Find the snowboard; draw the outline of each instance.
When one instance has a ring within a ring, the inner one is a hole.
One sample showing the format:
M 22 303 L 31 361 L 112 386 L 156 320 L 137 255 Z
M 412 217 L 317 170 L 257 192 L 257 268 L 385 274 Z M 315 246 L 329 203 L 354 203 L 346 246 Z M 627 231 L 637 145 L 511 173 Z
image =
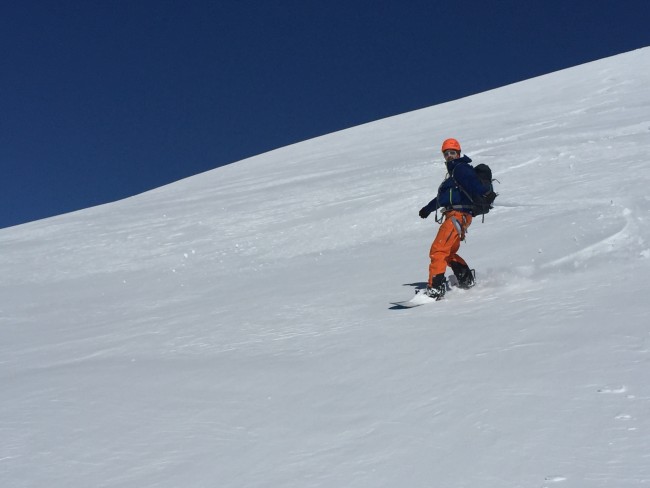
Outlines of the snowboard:
M 430 297 L 424 293 L 425 288 L 416 290 L 415 294 L 416 295 L 409 300 L 397 302 L 392 302 L 393 307 L 390 309 L 406 309 L 434 303 L 441 300 Z M 446 293 L 448 293 L 458 286 L 458 282 L 456 276 L 452 275 L 445 281 Z

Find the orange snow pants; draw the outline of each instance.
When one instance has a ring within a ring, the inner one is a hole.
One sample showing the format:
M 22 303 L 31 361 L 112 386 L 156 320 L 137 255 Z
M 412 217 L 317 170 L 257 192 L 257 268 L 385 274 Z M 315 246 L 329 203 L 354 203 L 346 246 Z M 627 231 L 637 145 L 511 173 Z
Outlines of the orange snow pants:
M 452 210 L 444 213 L 445 217 L 431 246 L 430 251 L 430 259 L 428 285 L 432 284 L 433 277 L 446 271 L 446 267 L 452 262 L 457 262 L 466 266 L 466 262 L 457 254 L 460 244 L 465 238 L 465 234 L 472 220 L 472 216 L 468 213 Z

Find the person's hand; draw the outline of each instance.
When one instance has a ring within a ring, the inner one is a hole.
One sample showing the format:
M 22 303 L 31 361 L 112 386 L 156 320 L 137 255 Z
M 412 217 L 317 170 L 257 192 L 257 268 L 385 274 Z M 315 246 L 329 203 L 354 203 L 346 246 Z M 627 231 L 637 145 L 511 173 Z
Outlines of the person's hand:
M 424 207 L 419 211 L 419 215 L 422 219 L 426 219 L 430 214 L 432 212 L 425 207 Z

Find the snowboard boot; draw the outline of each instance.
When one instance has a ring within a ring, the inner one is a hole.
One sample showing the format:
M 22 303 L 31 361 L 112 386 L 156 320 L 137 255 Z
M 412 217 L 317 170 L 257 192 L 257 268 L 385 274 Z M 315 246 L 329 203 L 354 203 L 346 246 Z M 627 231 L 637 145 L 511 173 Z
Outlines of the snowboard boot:
M 456 276 L 458 283 L 458 288 L 465 289 L 469 289 L 475 285 L 475 272 L 466 265 L 456 262 L 451 262 L 450 265 L 455 276 Z
M 442 274 L 434 275 L 431 286 L 427 286 L 426 293 L 428 296 L 437 300 L 441 300 L 444 296 L 446 291 L 446 280 L 443 272 Z

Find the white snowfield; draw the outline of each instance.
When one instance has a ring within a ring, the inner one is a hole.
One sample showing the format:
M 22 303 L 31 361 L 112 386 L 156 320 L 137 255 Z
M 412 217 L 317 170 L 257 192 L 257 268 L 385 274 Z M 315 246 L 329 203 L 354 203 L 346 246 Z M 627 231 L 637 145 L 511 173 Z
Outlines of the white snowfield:
M 621 488 L 650 486 L 650 47 L 429 108 L 364 125 L 270 152 L 122 201 L 0 231 L 0 486 L 58 488 L 118 487 L 529 488 Z M 408 310 L 391 310 L 390 302 L 408 299 L 427 276 L 429 246 L 438 227 L 433 218 L 419 219 L 418 210 L 433 198 L 445 172 L 439 147 L 446 137 L 457 137 L 474 163 L 488 163 L 498 179 L 496 209 L 472 224 L 460 254 L 477 270 L 478 285 L 469 291 L 455 290 L 444 301 Z

